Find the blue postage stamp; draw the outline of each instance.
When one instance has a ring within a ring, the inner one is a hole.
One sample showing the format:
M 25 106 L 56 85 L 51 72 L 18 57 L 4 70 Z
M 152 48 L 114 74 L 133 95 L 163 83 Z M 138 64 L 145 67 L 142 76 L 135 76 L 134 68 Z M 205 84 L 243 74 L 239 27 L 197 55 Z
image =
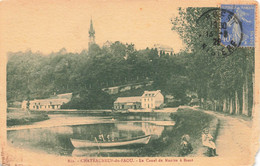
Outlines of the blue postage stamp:
M 221 33 L 220 31 L 221 37 L 221 41 L 223 45 L 228 46 L 232 45 L 232 46 L 236 47 L 240 46 L 241 47 L 254 47 L 255 45 L 255 5 L 236 5 L 230 4 L 228 5 L 224 4 L 226 5 L 221 5 Z

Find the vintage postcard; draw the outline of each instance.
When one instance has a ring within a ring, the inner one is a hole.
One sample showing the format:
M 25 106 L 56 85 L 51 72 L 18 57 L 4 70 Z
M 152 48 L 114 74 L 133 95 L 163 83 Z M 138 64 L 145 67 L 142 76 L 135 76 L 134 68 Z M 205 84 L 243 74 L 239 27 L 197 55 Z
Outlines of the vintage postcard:
M 0 165 L 8 166 L 99 165 L 189 165 L 193 166 L 212 165 L 244 166 L 254 164 L 259 145 L 259 77 L 259 28 L 258 3 L 250 0 L 245 1 L 175 0 L 74 0 L 2 0 L 0 6 L 1 101 L 0 131 L 1 149 Z

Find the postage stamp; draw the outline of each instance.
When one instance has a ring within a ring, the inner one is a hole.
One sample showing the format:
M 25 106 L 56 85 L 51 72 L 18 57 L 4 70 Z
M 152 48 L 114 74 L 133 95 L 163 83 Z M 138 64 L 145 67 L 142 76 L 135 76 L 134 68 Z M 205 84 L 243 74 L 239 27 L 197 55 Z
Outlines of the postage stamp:
M 222 44 L 227 45 L 231 44 L 230 43 L 234 45 L 238 45 L 242 47 L 253 47 L 255 44 L 255 5 L 221 5 L 221 9 L 225 9 L 221 11 L 221 33 L 224 35 L 221 35 L 221 40 Z
M 102 0 L 55 0 L 11 0 L 0 2 L 0 66 L 1 72 L 0 113 L 0 165 L 12 166 L 93 165 L 183 165 L 187 166 L 206 165 L 216 166 L 223 165 L 252 165 L 259 143 L 259 77 L 259 62 L 257 36 L 257 6 L 255 2 L 241 1 L 235 4 L 229 3 L 221 5 L 219 1 L 144 0 L 146 1 Z

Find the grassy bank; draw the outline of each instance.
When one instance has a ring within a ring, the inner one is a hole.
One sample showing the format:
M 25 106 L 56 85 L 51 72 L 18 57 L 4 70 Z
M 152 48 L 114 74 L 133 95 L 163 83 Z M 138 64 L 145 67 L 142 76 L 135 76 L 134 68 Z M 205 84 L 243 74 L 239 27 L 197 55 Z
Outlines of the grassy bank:
M 21 125 L 30 124 L 34 122 L 42 121 L 45 120 L 49 119 L 48 115 L 44 113 L 30 113 L 25 111 L 19 110 L 8 110 L 7 113 L 7 126 Z
M 207 127 L 209 128 L 212 135 L 216 137 L 218 125 L 218 119 L 211 115 L 199 111 L 195 111 L 188 108 L 184 108 L 182 109 L 178 109 L 177 113 L 172 113 L 171 116 L 172 120 L 176 121 L 176 126 L 166 128 L 163 132 L 160 138 L 156 140 L 151 140 L 151 143 L 147 146 L 143 148 L 138 151 L 138 156 L 178 156 L 180 148 L 181 138 L 184 134 L 188 134 L 190 137 L 190 141 L 192 145 L 194 150 L 193 150 L 192 154 L 196 154 L 202 147 L 201 135 L 204 128 Z

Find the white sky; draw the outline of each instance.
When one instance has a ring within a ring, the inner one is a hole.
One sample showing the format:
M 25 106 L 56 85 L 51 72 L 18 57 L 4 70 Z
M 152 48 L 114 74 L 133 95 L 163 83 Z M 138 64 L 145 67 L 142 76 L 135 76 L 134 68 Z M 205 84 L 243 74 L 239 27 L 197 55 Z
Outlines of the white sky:
M 82 49 L 87 49 L 88 45 L 88 33 L 91 15 L 93 19 L 94 28 L 96 32 L 96 40 L 97 44 L 101 45 L 106 41 L 120 41 L 124 43 L 134 43 L 137 49 L 142 49 L 148 47 L 152 48 L 154 44 L 160 44 L 172 47 L 176 54 L 179 50 L 184 48 L 182 41 L 177 33 L 171 30 L 172 26 L 170 21 L 171 17 L 178 15 L 178 7 L 188 7 L 218 6 L 210 1 L 206 0 L 195 1 L 192 3 L 187 0 L 184 1 L 180 0 L 3 0 L 0 4 L 0 53 L 4 54 L 9 51 L 24 51 L 30 49 L 34 52 L 39 51 L 47 54 L 53 51 L 57 51 L 64 47 L 70 52 L 81 52 Z
M 64 47 L 71 52 L 79 52 L 83 49 L 88 47 L 88 33 L 91 15 L 93 19 L 94 28 L 96 32 L 96 42 L 101 45 L 108 40 L 113 42 L 116 41 L 126 42 L 135 44 L 137 49 L 151 47 L 157 43 L 170 46 L 177 52 L 183 47 L 182 43 L 177 33 L 171 30 L 171 25 L 170 18 L 177 13 L 177 1 L 167 1 L 147 0 L 139 1 L 135 0 L 127 1 L 120 1 L 114 0 L 110 1 L 98 0 L 97 1 L 91 0 L 19 0 L 10 0 L 2 2 L 0 21 L 2 26 L 0 31 L 1 35 L 1 47 L 8 51 L 23 51 L 30 49 L 33 51 L 40 51 L 44 53 L 49 53 L 52 51 L 57 51 Z

